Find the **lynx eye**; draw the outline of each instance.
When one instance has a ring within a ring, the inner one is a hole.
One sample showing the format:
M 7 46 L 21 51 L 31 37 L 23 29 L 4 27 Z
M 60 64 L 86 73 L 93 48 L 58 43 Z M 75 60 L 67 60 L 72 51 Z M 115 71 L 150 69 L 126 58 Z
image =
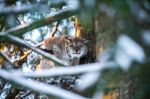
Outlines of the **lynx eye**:
M 79 45 L 79 48 L 83 47 L 83 45 Z
M 74 45 L 71 44 L 70 47 L 73 48 L 74 48 Z

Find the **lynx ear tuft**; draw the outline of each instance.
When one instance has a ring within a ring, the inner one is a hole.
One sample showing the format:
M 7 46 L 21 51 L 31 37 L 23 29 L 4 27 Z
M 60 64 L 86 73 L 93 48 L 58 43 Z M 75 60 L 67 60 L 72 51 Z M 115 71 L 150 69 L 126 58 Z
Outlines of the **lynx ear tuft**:
M 70 42 L 70 40 L 66 39 L 65 40 L 68 45 Z

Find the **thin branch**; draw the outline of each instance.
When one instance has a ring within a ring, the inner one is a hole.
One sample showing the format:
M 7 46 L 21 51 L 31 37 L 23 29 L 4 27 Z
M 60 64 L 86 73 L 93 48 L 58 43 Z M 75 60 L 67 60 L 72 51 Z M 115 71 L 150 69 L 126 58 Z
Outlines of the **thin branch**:
M 23 99 L 34 92 L 30 91 L 32 90 L 27 90 L 27 92 L 23 94 L 18 96 L 16 99 Z
M 18 59 L 13 60 L 13 63 L 26 59 L 28 55 L 33 51 L 31 50 L 28 51 L 23 53 L 25 54 Z
M 55 25 L 50 34 L 49 38 L 54 37 L 54 36 L 56 33 L 58 29 L 59 23 L 61 22 L 57 21 Z
M 110 62 L 106 63 L 94 63 L 81 65 L 74 67 L 75 66 L 71 67 L 56 67 L 52 69 L 48 70 L 44 70 L 39 72 L 31 72 L 27 73 L 21 72 L 12 71 L 12 74 L 18 75 L 26 77 L 36 78 L 40 77 L 38 78 L 42 77 L 40 78 L 47 77 L 57 76 L 64 75 L 71 75 L 85 73 L 89 72 L 100 71 L 106 68 L 115 68 L 113 67 L 117 66 L 117 64 L 113 62 Z
M 81 96 L 66 90 L 62 89 L 58 87 L 46 84 L 32 80 L 26 79 L 22 77 L 17 75 L 13 75 L 5 70 L 0 69 L 0 77 L 8 81 L 10 81 L 16 85 L 19 85 L 24 87 L 35 91 L 39 93 L 43 93 L 49 96 L 53 95 L 54 96 L 67 99 L 85 99 L 85 98 Z
M 75 15 L 75 13 L 74 9 L 69 8 L 65 8 L 55 13 L 53 13 L 47 17 L 44 18 L 34 22 L 28 23 L 26 23 L 22 25 L 15 27 L 17 28 L 12 28 L 12 29 L 5 31 L 7 32 L 0 33 L 1 35 L 6 34 L 6 35 L 11 34 L 15 35 L 20 36 L 27 32 L 39 27 L 43 26 L 48 25 L 56 21 L 60 21 L 62 19 L 72 16 L 74 13 Z

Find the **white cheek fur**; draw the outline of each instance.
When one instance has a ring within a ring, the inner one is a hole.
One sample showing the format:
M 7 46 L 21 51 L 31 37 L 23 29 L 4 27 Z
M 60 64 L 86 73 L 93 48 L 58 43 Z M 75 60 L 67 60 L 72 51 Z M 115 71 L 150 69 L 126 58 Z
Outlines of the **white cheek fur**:
M 79 58 L 85 55 L 87 51 L 85 50 L 87 49 L 83 48 L 80 50 L 80 54 L 75 54 L 73 50 L 69 48 L 68 51 L 69 56 L 70 54 L 70 58 L 76 58 L 74 57 Z

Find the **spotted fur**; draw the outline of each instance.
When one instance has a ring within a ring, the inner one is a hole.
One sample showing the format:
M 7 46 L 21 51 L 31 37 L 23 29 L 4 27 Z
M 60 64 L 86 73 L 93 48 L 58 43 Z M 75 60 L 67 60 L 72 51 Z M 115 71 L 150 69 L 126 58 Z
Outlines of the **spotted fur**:
M 45 40 L 44 41 L 43 45 L 43 49 L 47 50 L 47 52 L 52 51 L 53 54 L 58 58 L 66 62 L 68 62 L 69 65 L 78 65 L 81 57 L 85 55 L 86 55 L 87 51 L 87 43 L 88 41 L 82 38 L 70 36 L 63 36 L 65 35 L 58 37 L 52 37 Z M 45 65 L 49 65 L 50 68 L 53 67 L 54 64 L 50 62 L 52 64 L 49 64 L 49 62 L 46 58 L 46 61 L 43 57 L 40 63 L 41 65 L 42 66 L 47 68 L 49 66 L 43 66 Z

